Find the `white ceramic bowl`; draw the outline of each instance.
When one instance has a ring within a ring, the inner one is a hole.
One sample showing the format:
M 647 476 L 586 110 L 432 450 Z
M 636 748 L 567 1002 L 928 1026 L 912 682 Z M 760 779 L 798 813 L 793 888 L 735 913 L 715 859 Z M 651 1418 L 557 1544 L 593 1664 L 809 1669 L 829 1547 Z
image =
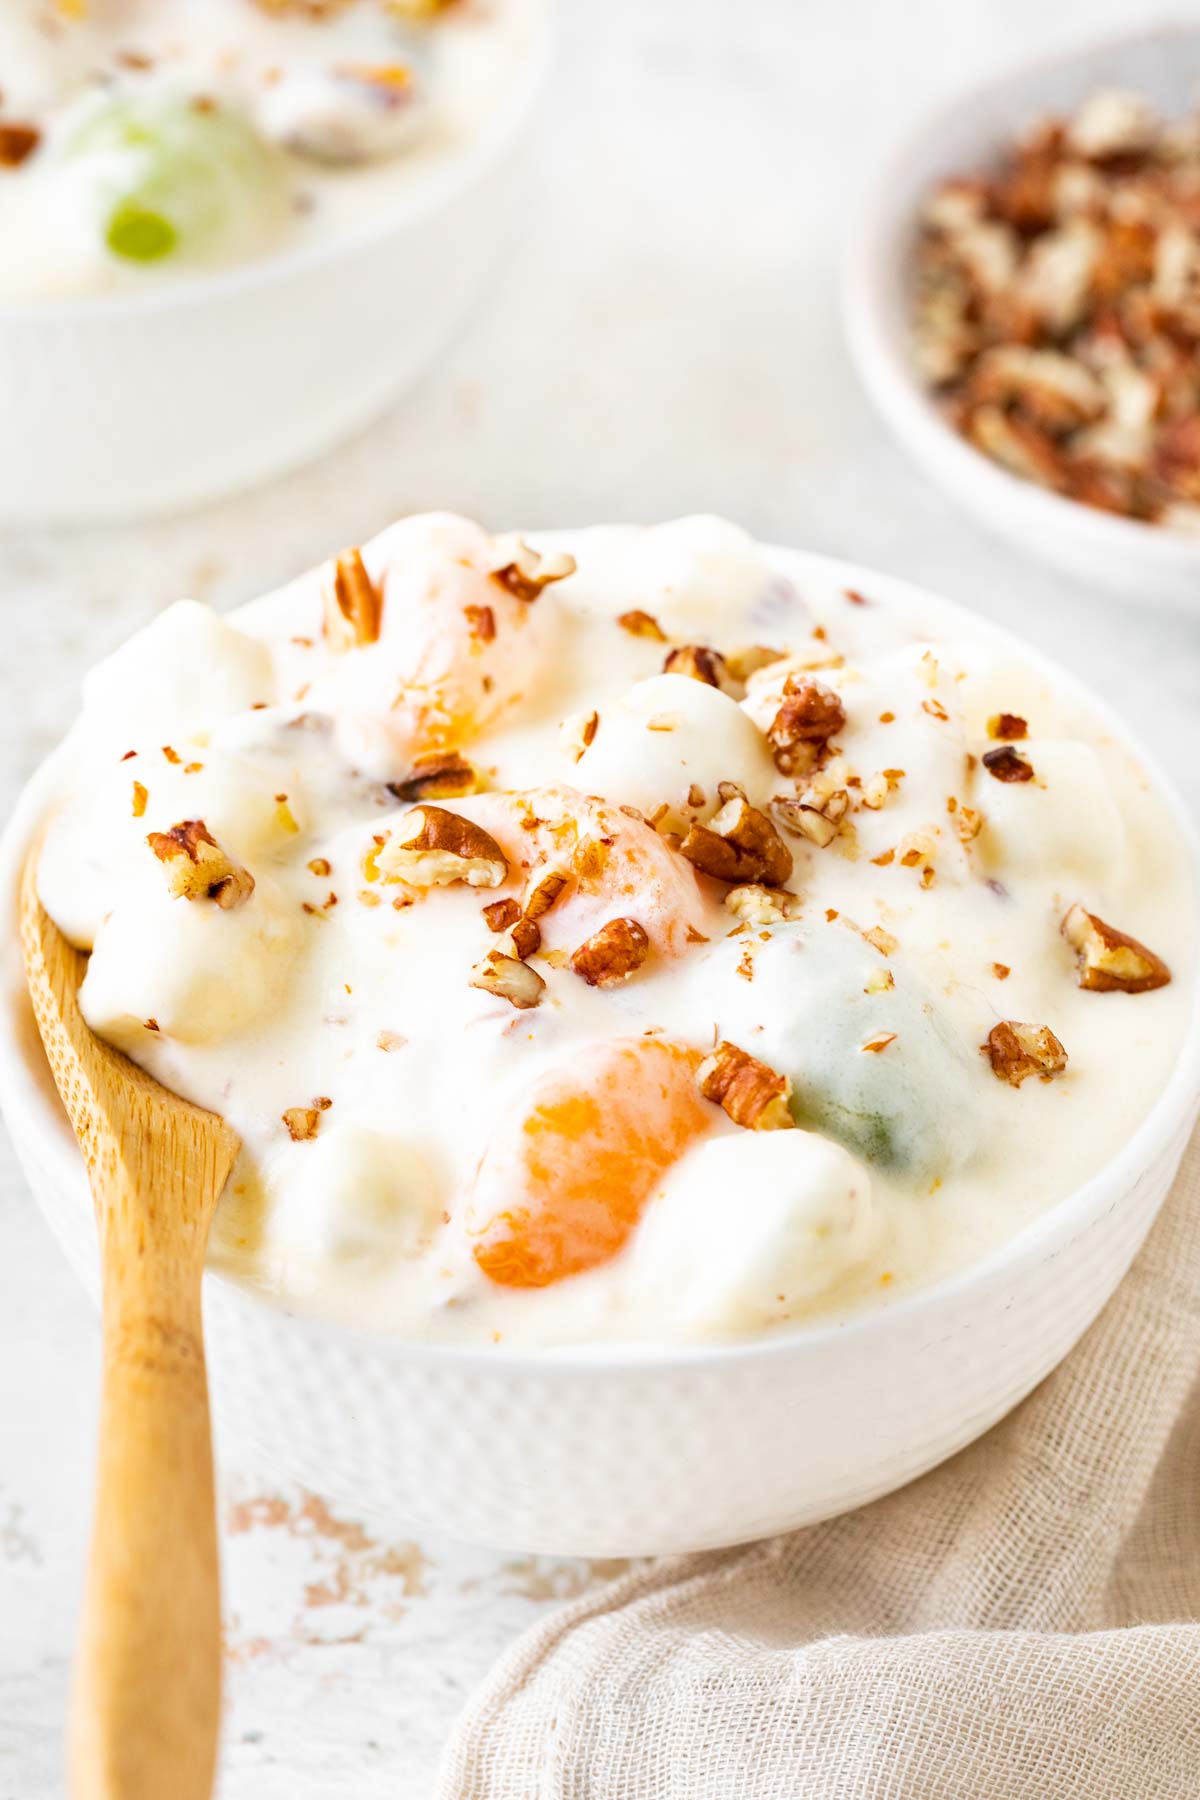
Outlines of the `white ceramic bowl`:
M 207 503 L 306 462 L 377 415 L 420 374 L 451 337 L 519 223 L 549 58 L 548 28 L 495 98 L 494 110 L 471 145 L 428 168 L 428 181 L 355 232 L 223 270 L 124 294 L 0 304 L 0 388 L 5 418 L 0 443 L 0 525 L 83 523 L 145 516 Z
M 850 348 L 861 378 L 887 424 L 922 469 L 983 524 L 1081 579 L 1135 602 L 1161 604 L 1200 615 L 1200 538 L 1104 513 L 1014 477 L 971 446 L 940 418 L 912 368 L 910 357 L 910 265 L 918 206 L 938 179 L 987 165 L 1018 131 L 1049 113 L 1074 110 L 1096 87 L 1117 85 L 1141 91 L 1165 114 L 1178 116 L 1193 106 L 1200 69 L 1200 26 L 1163 26 L 1080 48 L 1051 60 L 1027 64 L 972 91 L 931 117 L 889 156 L 849 234 L 843 281 L 843 306 Z
M 873 1499 L 923 1472 L 986 1430 L 1053 1368 L 1107 1301 L 1146 1234 L 1171 1181 L 1200 1104 L 1200 1002 L 1194 997 L 1189 1029 L 1169 1085 L 1114 1163 L 982 1262 L 867 1315 L 725 1347 L 537 1350 L 419 1345 L 321 1322 L 291 1313 L 212 1271 L 206 1278 L 205 1308 L 217 1430 L 265 1468 L 410 1532 L 434 1532 L 521 1551 L 613 1555 L 682 1551 L 740 1541 L 820 1519 Z M 76 1270 L 94 1293 L 98 1280 L 90 1202 L 76 1147 L 54 1093 L 28 1004 L 13 930 L 3 951 L 4 1006 L 0 1021 L 0 1104 L 32 1190 Z M 867 590 L 876 602 L 913 606 L 949 635 L 964 624 L 963 610 L 903 583 L 855 566 L 783 550 L 769 552 L 802 594 L 808 584 Z M 53 758 L 32 780 L 0 844 L 0 901 L 12 916 L 19 870 L 54 786 Z M 1116 739 L 1129 745 L 1169 796 L 1200 894 L 1200 842 L 1181 804 L 1118 719 L 1092 699 Z M 1064 689 L 1082 691 L 1071 676 L 1019 646 Z M 971 625 L 1012 650 L 1013 638 L 972 618 Z

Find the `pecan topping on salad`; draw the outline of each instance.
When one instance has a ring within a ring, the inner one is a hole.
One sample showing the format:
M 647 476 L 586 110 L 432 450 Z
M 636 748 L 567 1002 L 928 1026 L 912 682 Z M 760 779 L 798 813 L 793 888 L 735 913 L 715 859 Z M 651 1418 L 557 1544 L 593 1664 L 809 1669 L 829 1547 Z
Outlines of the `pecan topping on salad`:
M 769 886 L 781 886 L 792 874 L 793 859 L 777 830 L 766 815 L 750 805 L 743 795 L 737 794 L 726 801 L 706 826 L 693 824 L 680 846 L 681 853 L 704 873 L 731 883 L 762 883 Z
M 36 127 L 24 124 L 0 122 L 0 168 L 15 168 L 24 162 L 34 153 L 41 141 L 41 133 Z
M 725 906 L 741 924 L 769 926 L 801 916 L 802 904 L 799 897 L 785 890 L 754 883 L 741 885 L 729 890 L 724 899 Z
M 463 882 L 472 887 L 494 888 L 504 883 L 509 869 L 502 849 L 489 834 L 473 822 L 443 808 L 428 805 L 413 809 L 394 829 L 375 857 L 376 868 L 385 878 L 402 881 L 416 887 L 434 887 Z
M 725 689 L 733 684 L 724 658 L 719 652 L 707 647 L 698 645 L 687 645 L 670 650 L 663 662 L 663 672 L 685 676 L 719 689 Z
M 733 1123 L 752 1130 L 792 1129 L 794 1123 L 787 1104 L 791 1089 L 790 1078 L 778 1073 L 730 1042 L 722 1040 L 711 1055 L 704 1060 L 697 1071 L 697 1081 L 703 1096 L 721 1106 Z
M 472 971 L 469 985 L 506 1000 L 517 1010 L 526 1010 L 537 1007 L 547 986 L 542 977 L 524 961 L 498 950 L 492 950 L 485 955 Z
M 253 876 L 229 857 L 214 840 L 202 820 L 188 820 L 174 825 L 166 833 L 154 832 L 149 834 L 146 841 L 166 870 L 170 891 L 176 897 L 190 900 L 211 899 L 224 910 L 231 910 L 249 900 L 256 888 Z
M 332 1106 L 332 1101 L 328 1097 L 318 1096 L 306 1107 L 288 1108 L 281 1116 L 290 1136 L 293 1141 L 307 1141 L 317 1137 L 322 1114 Z
M 387 783 L 388 790 L 399 799 L 407 802 L 462 797 L 484 791 L 485 784 L 482 774 L 457 751 L 423 753 L 416 758 L 411 775 L 404 779 Z
M 1171 981 L 1171 971 L 1163 960 L 1139 941 L 1106 923 L 1079 903 L 1074 903 L 1062 921 L 1062 933 L 1076 954 L 1079 987 L 1087 990 L 1138 993 L 1162 987 Z
M 1010 745 L 1006 744 L 983 754 L 982 763 L 992 777 L 1005 783 L 1026 782 L 1034 779 L 1034 770 L 1031 764 Z
M 331 649 L 343 652 L 375 642 L 379 636 L 382 613 L 382 592 L 370 578 L 357 547 L 342 553 L 327 566 L 322 584 L 323 634 Z
M 788 676 L 780 706 L 766 733 L 776 765 L 782 773 L 792 774 L 814 768 L 831 738 L 844 727 L 846 716 L 840 696 L 810 675 L 795 674 Z
M 575 558 L 566 552 L 539 553 L 516 533 L 493 538 L 492 548 L 491 577 L 519 600 L 531 603 L 536 600 L 544 588 L 573 574 L 576 567 Z
M 1011 1021 L 1002 1021 L 993 1027 L 983 1047 L 995 1076 L 1015 1087 L 1032 1074 L 1048 1080 L 1064 1071 L 1068 1060 L 1067 1053 L 1059 1039 L 1048 1026 Z
M 649 939 L 643 927 L 633 918 L 621 917 L 609 921 L 575 950 L 570 959 L 570 969 L 590 985 L 604 988 L 617 986 L 629 979 L 645 962 L 649 953 Z
M 617 624 L 630 635 L 663 643 L 668 641 L 667 636 L 653 616 L 637 608 L 621 613 L 617 619 Z

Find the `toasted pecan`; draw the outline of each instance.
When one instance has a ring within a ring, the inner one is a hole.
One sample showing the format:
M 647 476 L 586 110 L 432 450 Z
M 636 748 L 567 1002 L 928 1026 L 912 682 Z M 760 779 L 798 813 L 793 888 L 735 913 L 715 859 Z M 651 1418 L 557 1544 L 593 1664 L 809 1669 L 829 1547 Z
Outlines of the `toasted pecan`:
M 793 857 L 769 817 L 754 807 L 739 793 L 727 800 L 707 825 L 692 825 L 680 846 L 681 853 L 704 873 L 733 884 L 758 883 L 778 887 L 787 881 L 793 870 Z
M 323 635 L 332 650 L 343 652 L 369 645 L 379 638 L 383 601 L 382 591 L 369 576 L 358 547 L 343 552 L 327 565 L 322 576 Z
M 649 954 L 649 939 L 643 927 L 634 919 L 626 917 L 611 919 L 575 950 L 570 959 L 569 967 L 589 985 L 606 988 L 621 985 L 642 967 Z
M 808 674 L 796 673 L 788 677 L 778 709 L 766 733 L 776 765 L 783 773 L 792 774 L 815 766 L 830 739 L 845 725 L 845 712 L 840 696 Z
M 792 1082 L 727 1040 L 722 1040 L 697 1069 L 697 1081 L 703 1096 L 720 1106 L 734 1123 L 747 1129 L 766 1130 L 791 1128 L 794 1124 L 788 1106 Z
M 1165 961 L 1138 940 L 1114 928 L 1077 902 L 1071 906 L 1062 921 L 1061 931 L 1076 954 L 1078 985 L 1090 991 L 1117 991 L 1139 993 L 1159 988 L 1171 982 L 1171 972 Z
M 993 1027 L 983 1047 L 995 1076 L 1015 1087 L 1032 1074 L 1048 1080 L 1064 1071 L 1068 1062 L 1067 1052 L 1053 1031 L 1048 1026 L 1005 1020 Z
M 401 881 L 415 887 L 447 886 L 461 881 L 472 887 L 498 888 L 508 876 L 508 863 L 498 843 L 477 824 L 452 811 L 431 804 L 414 808 L 394 827 L 374 858 L 376 867 L 385 879 Z
M 527 603 L 535 602 L 546 586 L 571 576 L 576 570 L 576 559 L 567 552 L 538 552 L 516 533 L 508 533 L 492 539 L 489 571 L 492 579 L 518 599 Z
M 249 900 L 255 889 L 254 877 L 225 853 L 212 837 L 202 820 L 185 820 L 166 831 L 149 833 L 146 842 L 166 869 L 169 888 L 173 896 L 190 900 L 211 899 L 224 910 L 232 910 Z

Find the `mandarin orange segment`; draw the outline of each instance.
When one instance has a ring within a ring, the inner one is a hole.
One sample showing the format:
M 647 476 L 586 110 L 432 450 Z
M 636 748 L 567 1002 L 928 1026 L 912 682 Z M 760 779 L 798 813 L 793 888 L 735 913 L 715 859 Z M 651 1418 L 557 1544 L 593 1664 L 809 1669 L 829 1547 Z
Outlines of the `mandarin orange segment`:
M 541 1082 L 530 1108 L 496 1134 L 481 1164 L 473 1198 L 473 1216 L 482 1221 L 473 1254 L 480 1268 L 493 1282 L 510 1287 L 542 1287 L 605 1262 L 622 1248 L 667 1169 L 699 1137 L 712 1129 L 714 1113 L 701 1096 L 695 1079 L 700 1055 L 680 1044 L 658 1039 L 625 1039 L 597 1047 Z

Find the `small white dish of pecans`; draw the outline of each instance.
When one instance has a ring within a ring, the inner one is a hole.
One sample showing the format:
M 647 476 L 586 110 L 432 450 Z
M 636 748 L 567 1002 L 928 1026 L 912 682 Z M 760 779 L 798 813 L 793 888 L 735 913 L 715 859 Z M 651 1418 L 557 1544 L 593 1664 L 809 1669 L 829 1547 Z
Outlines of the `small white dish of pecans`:
M 1200 28 L 1162 27 L 1015 72 L 969 94 L 921 128 L 885 168 L 853 236 L 845 287 L 848 337 L 861 377 L 888 424 L 926 471 L 984 523 L 1084 580 L 1137 601 L 1200 608 Z

